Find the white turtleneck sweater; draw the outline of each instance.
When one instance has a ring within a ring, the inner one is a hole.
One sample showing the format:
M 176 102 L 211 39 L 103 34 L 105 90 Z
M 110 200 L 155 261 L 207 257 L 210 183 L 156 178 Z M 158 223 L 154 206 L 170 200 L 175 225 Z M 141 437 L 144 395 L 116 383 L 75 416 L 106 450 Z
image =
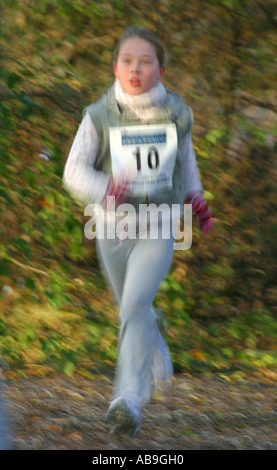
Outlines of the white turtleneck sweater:
M 105 195 L 108 183 L 110 179 L 110 175 L 95 170 L 94 166 L 100 143 L 97 133 L 88 112 L 83 118 L 76 135 L 67 160 L 64 170 L 63 181 L 68 190 L 80 199 L 87 203 L 100 203 L 103 199 Z M 155 116 L 156 109 L 163 104 L 166 99 L 166 91 L 161 82 L 157 81 L 153 88 L 147 92 L 139 95 L 128 95 L 122 88 L 118 80 L 114 82 L 115 92 L 115 96 L 118 103 L 131 109 L 141 120 L 146 122 L 150 119 Z M 202 185 L 200 179 L 191 137 L 190 131 L 181 143 L 181 151 L 184 158 L 184 163 L 183 168 L 184 172 L 183 176 L 185 180 L 186 194 L 203 191 Z

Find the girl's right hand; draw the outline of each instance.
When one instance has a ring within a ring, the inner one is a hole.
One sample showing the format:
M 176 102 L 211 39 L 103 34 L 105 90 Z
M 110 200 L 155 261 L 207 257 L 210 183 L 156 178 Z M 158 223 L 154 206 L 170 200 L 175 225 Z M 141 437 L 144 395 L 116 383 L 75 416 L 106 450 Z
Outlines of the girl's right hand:
M 114 197 L 115 206 L 117 207 L 119 205 L 125 202 L 127 197 L 127 193 L 129 180 L 123 179 L 125 180 L 115 180 L 111 178 L 108 184 L 108 186 L 105 195 L 103 199 L 103 203 L 108 209 L 109 203 L 108 197 Z

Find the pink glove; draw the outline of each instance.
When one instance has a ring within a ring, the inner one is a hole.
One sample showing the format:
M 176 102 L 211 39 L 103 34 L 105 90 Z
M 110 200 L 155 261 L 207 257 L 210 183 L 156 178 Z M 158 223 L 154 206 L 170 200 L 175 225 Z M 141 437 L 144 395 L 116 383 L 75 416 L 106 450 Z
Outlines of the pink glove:
M 205 199 L 203 197 L 201 193 L 193 193 L 187 196 L 188 203 L 192 204 L 192 208 L 194 212 L 198 217 L 198 223 L 199 227 L 202 232 L 207 233 L 210 231 L 214 224 L 214 215 Z
M 127 180 L 116 181 L 111 178 L 108 184 L 108 186 L 104 197 L 103 200 L 104 205 L 108 206 L 108 202 L 107 198 L 110 197 L 114 197 L 115 199 L 115 205 L 117 206 L 124 202 L 126 199 L 127 190 L 128 182 Z

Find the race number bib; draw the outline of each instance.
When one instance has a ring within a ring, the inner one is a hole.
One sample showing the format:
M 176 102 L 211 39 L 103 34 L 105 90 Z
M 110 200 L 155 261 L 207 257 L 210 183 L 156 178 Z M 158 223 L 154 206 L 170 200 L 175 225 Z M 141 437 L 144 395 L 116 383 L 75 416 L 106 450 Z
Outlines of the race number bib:
M 112 163 L 112 170 L 114 178 L 126 178 L 130 180 L 129 191 L 136 195 L 148 193 L 149 194 L 159 191 L 167 190 L 172 188 L 172 179 L 176 160 L 177 150 L 177 134 L 175 124 L 167 124 L 115 127 L 110 128 L 110 147 Z

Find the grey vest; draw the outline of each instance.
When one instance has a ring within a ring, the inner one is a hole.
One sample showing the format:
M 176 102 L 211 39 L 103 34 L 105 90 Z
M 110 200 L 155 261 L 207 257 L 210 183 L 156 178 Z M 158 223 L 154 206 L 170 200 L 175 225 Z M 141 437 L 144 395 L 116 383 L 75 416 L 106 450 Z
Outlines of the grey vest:
M 180 151 L 180 144 L 192 125 L 193 121 L 193 114 L 191 110 L 185 103 L 181 95 L 167 89 L 167 99 L 164 105 L 158 108 L 155 118 L 150 120 L 146 123 L 141 121 L 129 108 L 120 106 L 115 99 L 115 94 L 113 86 L 107 92 L 101 99 L 87 107 L 84 112 L 88 111 L 98 135 L 100 142 L 99 150 L 95 164 L 95 169 L 104 172 L 108 174 L 112 174 L 112 166 L 110 153 L 109 130 L 110 127 L 152 124 L 174 123 L 176 125 L 178 142 L 178 148 L 175 167 L 173 175 L 173 189 L 155 193 L 149 197 L 146 193 L 145 197 L 130 197 L 127 202 L 138 208 L 138 204 L 148 204 L 153 203 L 158 206 L 163 203 L 172 204 L 183 204 L 185 192 L 182 167 L 183 163 L 183 158 Z

